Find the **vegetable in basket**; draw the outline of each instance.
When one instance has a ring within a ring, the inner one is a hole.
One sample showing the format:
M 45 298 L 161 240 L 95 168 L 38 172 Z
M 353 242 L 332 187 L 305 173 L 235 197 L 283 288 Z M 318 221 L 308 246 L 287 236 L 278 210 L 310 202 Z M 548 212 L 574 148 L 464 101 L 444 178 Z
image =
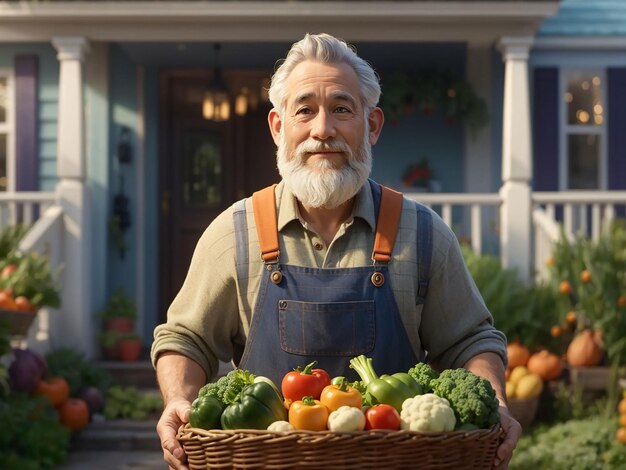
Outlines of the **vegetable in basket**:
M 422 393 L 422 387 L 408 374 L 403 372 L 399 372 L 392 375 L 383 375 L 379 377 L 374 370 L 372 363 L 372 358 L 367 358 L 363 355 L 350 359 L 350 367 L 356 371 L 361 378 L 373 403 L 382 403 L 392 405 L 399 413 L 402 408 L 402 403 L 406 399 Z
M 500 422 L 499 409 L 499 403 L 496 397 L 496 393 L 488 380 L 478 376 L 463 368 L 449 369 L 442 371 L 439 377 L 430 382 L 435 395 L 447 399 L 455 414 L 457 429 L 462 427 L 466 430 L 470 424 L 481 428 L 488 428 Z
M 282 393 L 285 399 L 293 401 L 301 400 L 305 396 L 311 396 L 315 399 L 319 399 L 322 391 L 326 386 L 330 385 L 330 376 L 324 369 L 312 369 L 318 362 L 314 361 L 303 368 L 299 367 L 287 373 L 284 377 L 281 384 Z
M 361 409 L 350 406 L 343 406 L 338 409 L 331 412 L 328 418 L 328 423 L 327 425 L 329 430 L 335 432 L 347 432 L 362 431 L 365 426 L 365 417 Z
M 322 431 L 327 428 L 327 424 L 329 413 L 327 408 L 317 400 L 310 396 L 305 396 L 300 400 L 294 401 L 289 408 L 289 422 L 298 430 Z
M 435 371 L 429 364 L 422 362 L 418 362 L 413 368 L 409 369 L 408 374 L 416 380 L 422 387 L 423 393 L 432 393 L 431 381 L 439 377 L 439 372 Z
M 240 392 L 247 386 L 253 383 L 255 379 L 255 375 L 244 369 L 234 369 L 224 376 L 212 383 L 208 383 L 201 388 L 198 394 L 198 398 L 206 396 L 213 396 L 226 406 L 235 403 Z
M 262 381 L 246 386 L 240 393 L 233 404 L 227 406 L 221 416 L 221 422 L 222 428 L 227 430 L 240 429 L 267 429 L 269 425 L 276 421 L 286 420 L 287 412 L 283 405 L 283 401 L 279 395 L 269 383 Z
M 348 385 L 348 384 L 344 377 L 338 384 L 332 384 L 325 387 L 322 392 L 320 398 L 320 402 L 328 408 L 330 412 L 334 411 L 343 406 L 347 406 L 361 408 L 363 404 L 361 394 L 357 389 Z
M 207 429 L 219 429 L 221 426 L 220 419 L 225 407 L 225 405 L 215 397 L 210 395 L 205 395 L 195 399 L 192 403 L 189 418 L 190 425 L 195 428 Z
M 455 415 L 447 400 L 431 393 L 430 393 L 406 399 L 402 405 L 401 418 L 401 429 L 420 432 L 446 432 L 454 430 L 456 422 Z
M 385 429 L 396 430 L 400 428 L 401 423 L 401 419 L 400 415 L 396 409 L 390 405 L 384 404 L 378 404 L 370 407 L 365 411 L 366 424 L 365 427 L 366 430 L 375 429 Z

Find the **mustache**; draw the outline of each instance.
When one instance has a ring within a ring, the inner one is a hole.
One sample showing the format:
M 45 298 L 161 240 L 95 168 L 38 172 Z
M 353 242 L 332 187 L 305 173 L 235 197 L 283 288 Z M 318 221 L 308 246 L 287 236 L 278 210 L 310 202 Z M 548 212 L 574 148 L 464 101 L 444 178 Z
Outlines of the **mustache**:
M 340 139 L 334 138 L 330 138 L 323 141 L 320 141 L 309 139 L 299 144 L 296 151 L 299 156 L 305 153 L 332 152 L 341 152 L 351 156 L 352 151 L 346 142 Z

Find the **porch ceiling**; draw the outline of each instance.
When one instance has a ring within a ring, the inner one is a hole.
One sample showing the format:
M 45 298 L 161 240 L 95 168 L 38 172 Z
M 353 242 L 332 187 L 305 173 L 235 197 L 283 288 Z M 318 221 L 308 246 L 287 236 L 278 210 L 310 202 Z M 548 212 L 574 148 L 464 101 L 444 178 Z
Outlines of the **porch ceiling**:
M 140 1 L 120 2 L 0 2 L 0 42 L 16 42 L 47 41 L 56 36 L 83 36 L 92 41 L 160 42 L 165 41 L 292 41 L 299 39 L 305 32 L 328 32 L 352 41 L 386 41 L 477 42 L 492 43 L 503 36 L 532 36 L 545 18 L 554 14 L 560 5 L 558 0 L 546 1 L 393 1 L 322 1 L 318 2 L 278 1 L 174 1 L 144 2 Z

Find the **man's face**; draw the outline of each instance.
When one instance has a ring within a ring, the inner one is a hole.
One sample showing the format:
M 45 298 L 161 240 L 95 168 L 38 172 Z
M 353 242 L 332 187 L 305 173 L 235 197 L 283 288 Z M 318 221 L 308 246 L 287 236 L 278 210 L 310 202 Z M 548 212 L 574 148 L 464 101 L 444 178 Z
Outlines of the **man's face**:
M 368 177 L 371 167 L 371 146 L 377 139 L 382 123 L 382 113 L 377 108 L 367 119 L 361 100 L 358 76 L 348 64 L 325 64 L 317 62 L 305 61 L 294 68 L 286 81 L 284 106 L 281 115 L 274 110 L 270 113 L 270 126 L 278 148 L 278 164 L 280 173 L 288 186 L 303 203 L 315 207 L 334 207 L 353 197 Z M 374 133 L 370 128 L 374 125 Z

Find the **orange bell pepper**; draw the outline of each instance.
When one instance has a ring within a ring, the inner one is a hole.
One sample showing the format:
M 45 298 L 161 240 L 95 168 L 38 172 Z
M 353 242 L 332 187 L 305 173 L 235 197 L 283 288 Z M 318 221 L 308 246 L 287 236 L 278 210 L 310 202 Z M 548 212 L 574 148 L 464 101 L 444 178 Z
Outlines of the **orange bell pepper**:
M 300 400 L 294 401 L 289 408 L 289 422 L 293 425 L 296 430 L 322 431 L 327 429 L 327 424 L 329 413 L 328 408 L 319 401 L 314 399 L 310 396 L 305 396 Z
M 320 402 L 328 408 L 330 412 L 334 411 L 343 406 L 348 406 L 358 408 L 362 408 L 362 395 L 357 389 L 347 385 L 345 378 L 342 378 L 339 384 L 331 384 L 324 388 L 320 397 Z

